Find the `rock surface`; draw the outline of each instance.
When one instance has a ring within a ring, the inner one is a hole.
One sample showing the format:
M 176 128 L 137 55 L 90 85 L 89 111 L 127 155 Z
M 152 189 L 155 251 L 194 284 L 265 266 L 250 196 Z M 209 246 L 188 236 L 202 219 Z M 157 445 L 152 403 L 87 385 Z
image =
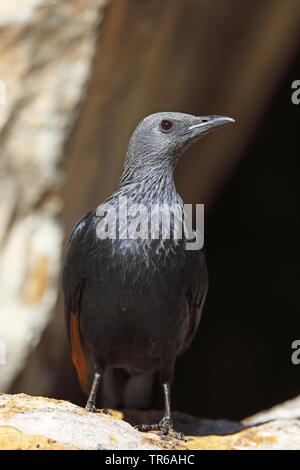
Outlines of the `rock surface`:
M 140 412 L 133 410 L 113 411 L 111 416 L 100 413 L 92 414 L 79 407 L 68 402 L 40 397 L 33 397 L 24 394 L 14 395 L 0 394 L 0 449 L 57 449 L 142 450 L 160 449 L 179 450 L 187 449 L 194 450 L 220 450 L 267 449 L 271 450 L 284 449 L 295 449 L 300 450 L 300 422 L 298 422 L 300 397 L 278 406 L 267 412 L 259 414 L 240 423 L 226 420 L 204 420 L 182 413 L 175 413 L 175 425 L 177 429 L 184 432 L 186 436 L 186 442 L 159 436 L 157 432 L 145 433 L 140 433 L 132 426 L 140 422 L 148 423 L 157 421 L 162 414 L 156 411 Z M 270 421 L 255 425 L 265 419 Z M 289 410 L 286 415 L 284 410 Z M 281 415 L 285 419 L 279 419 Z
M 107 0 L 69 0 L 65 2 L 54 0 L 15 0 L 0 3 L 0 214 L 0 261 L 1 265 L 0 282 L 1 313 L 0 320 L 0 338 L 2 349 L 0 364 L 7 363 L 0 373 L 0 390 L 5 391 L 23 367 L 27 356 L 37 344 L 44 329 L 48 323 L 57 297 L 57 289 L 60 270 L 63 229 L 59 220 L 62 202 L 59 192 L 64 178 L 61 166 L 64 145 L 77 115 L 78 107 L 84 100 L 100 24 Z

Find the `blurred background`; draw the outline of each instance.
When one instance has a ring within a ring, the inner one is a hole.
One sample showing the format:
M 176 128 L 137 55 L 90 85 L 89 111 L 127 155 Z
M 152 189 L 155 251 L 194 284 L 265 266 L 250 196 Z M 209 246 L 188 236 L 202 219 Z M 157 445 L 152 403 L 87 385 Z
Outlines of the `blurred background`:
M 0 80 L 5 86 L 5 101 L 0 104 L 0 339 L 6 343 L 6 365 L 0 365 L 0 392 L 23 393 L 66 399 L 82 405 L 86 399 L 80 390 L 69 353 L 63 315 L 61 270 L 65 247 L 73 226 L 85 213 L 94 208 L 113 191 L 119 179 L 129 137 L 136 125 L 145 115 L 159 111 L 180 111 L 197 115 L 220 114 L 235 117 L 236 124 L 207 136 L 185 154 L 175 171 L 178 191 L 187 203 L 206 203 L 205 241 L 210 277 L 210 290 L 198 332 L 191 349 L 178 362 L 173 392 L 174 408 L 202 417 L 239 419 L 300 394 L 300 366 L 291 364 L 292 342 L 300 338 L 299 291 L 299 157 L 298 142 L 300 106 L 292 104 L 292 82 L 300 78 L 300 1 L 296 0 L 135 0 L 16 0 L 0 4 Z M 153 408 L 162 407 L 161 391 L 156 383 L 153 398 Z

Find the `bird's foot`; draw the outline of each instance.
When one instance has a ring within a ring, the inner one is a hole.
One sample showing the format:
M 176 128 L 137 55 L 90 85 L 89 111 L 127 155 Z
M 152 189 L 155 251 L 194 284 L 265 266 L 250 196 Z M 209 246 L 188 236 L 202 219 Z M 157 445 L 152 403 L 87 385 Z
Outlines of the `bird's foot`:
M 183 433 L 177 432 L 174 430 L 173 423 L 172 419 L 164 417 L 158 424 L 141 424 L 134 427 L 141 432 L 153 431 L 158 430 L 160 436 L 164 436 L 173 437 L 181 440 L 185 440 L 185 437 Z
M 88 411 L 92 413 L 101 413 L 107 415 L 112 415 L 112 413 L 106 409 L 100 409 L 98 410 L 95 406 L 93 402 L 90 402 L 88 401 L 85 408 Z

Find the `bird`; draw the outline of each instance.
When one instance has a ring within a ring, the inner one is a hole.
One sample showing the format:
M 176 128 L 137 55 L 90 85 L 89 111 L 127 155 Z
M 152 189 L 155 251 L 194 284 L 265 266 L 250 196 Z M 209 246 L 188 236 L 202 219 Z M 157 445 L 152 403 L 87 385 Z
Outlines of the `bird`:
M 130 139 L 120 180 L 114 192 L 99 206 L 85 215 L 74 228 L 67 247 L 63 272 L 63 286 L 66 324 L 72 360 L 75 366 L 80 384 L 88 396 L 86 410 L 97 413 L 96 399 L 100 383 L 107 376 L 109 381 L 115 384 L 115 390 L 108 393 L 112 399 L 114 392 L 120 401 L 126 394 L 126 377 L 132 378 L 132 385 L 127 387 L 128 401 L 138 400 L 139 390 L 150 397 L 151 379 L 157 372 L 160 378 L 164 399 L 164 415 L 158 423 L 137 425 L 137 429 L 142 432 L 156 430 L 162 435 L 184 439 L 184 435 L 174 429 L 171 407 L 171 388 L 173 383 L 176 360 L 189 348 L 197 330 L 208 290 L 208 273 L 204 251 L 201 244 L 199 249 L 187 249 L 188 237 L 183 229 L 183 236 L 176 236 L 176 230 L 180 224 L 186 225 L 197 241 L 202 235 L 193 228 L 190 220 L 186 221 L 184 202 L 177 192 L 173 176 L 175 166 L 179 158 L 190 145 L 208 132 L 235 121 L 227 116 L 198 116 L 176 112 L 159 112 L 147 116 L 138 124 Z M 150 230 L 154 206 L 158 222 L 155 237 Z M 170 207 L 176 208 L 169 218 L 166 213 Z M 138 208 L 136 214 L 131 208 Z

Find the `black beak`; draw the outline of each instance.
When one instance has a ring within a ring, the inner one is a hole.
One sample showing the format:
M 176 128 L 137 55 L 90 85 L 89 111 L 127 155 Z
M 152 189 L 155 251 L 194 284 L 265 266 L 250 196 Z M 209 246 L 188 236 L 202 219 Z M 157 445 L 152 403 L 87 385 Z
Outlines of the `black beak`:
M 235 120 L 229 117 L 223 116 L 202 116 L 204 117 L 195 118 L 195 123 L 188 127 L 188 131 L 193 137 L 200 136 L 205 133 L 209 132 L 215 129 L 231 123 L 235 123 Z

